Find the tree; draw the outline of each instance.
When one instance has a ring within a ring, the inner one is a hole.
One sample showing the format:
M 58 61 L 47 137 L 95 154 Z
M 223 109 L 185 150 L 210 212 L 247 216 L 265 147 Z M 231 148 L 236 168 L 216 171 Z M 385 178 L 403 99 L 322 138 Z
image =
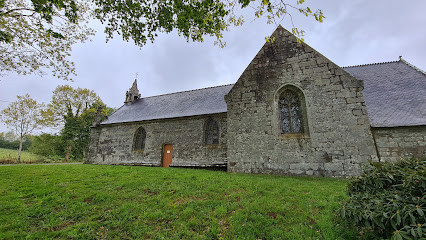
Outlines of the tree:
M 90 138 L 90 131 L 97 114 L 97 110 L 99 107 L 103 110 L 100 113 L 101 122 L 103 120 L 113 112 L 113 109 L 105 106 L 105 105 L 97 103 L 93 103 L 89 108 L 84 109 L 81 115 L 72 117 L 70 116 L 65 116 L 65 123 L 64 127 L 61 132 L 61 136 L 67 147 L 65 157 L 68 160 L 71 156 L 78 159 L 85 158 Z
M 13 131 L 9 131 L 5 133 L 3 132 L 0 133 L 0 138 L 4 139 L 4 140 L 12 142 L 19 139 L 18 138 L 18 137 Z
M 244 16 L 239 10 L 247 8 L 252 10 L 255 17 L 260 18 L 264 16 L 268 24 L 278 24 L 282 22 L 284 17 L 289 16 L 293 26 L 292 30 L 293 34 L 302 39 L 304 32 L 294 26 L 292 18 L 292 12 L 295 11 L 306 16 L 312 17 L 319 22 L 323 22 L 324 16 L 321 10 L 312 11 L 308 6 L 303 6 L 305 0 L 283 0 L 279 1 L 263 0 L 179 0 L 161 1 L 129 0 L 125 1 L 107 0 L 95 0 L 95 15 L 102 23 L 106 23 L 105 31 L 107 35 L 107 39 L 113 38 L 114 33 L 118 33 L 126 41 L 133 39 L 134 43 L 141 47 L 149 40 L 153 42 L 159 32 L 164 32 L 168 33 L 175 30 L 188 40 L 203 42 L 204 36 L 210 36 L 215 37 L 219 45 L 224 46 L 222 40 L 223 36 L 223 32 L 229 30 L 229 26 L 238 26 L 244 24 Z
M 64 148 L 61 136 L 57 135 L 54 135 L 47 133 L 40 134 L 42 135 L 32 137 L 32 144 L 29 150 L 34 153 L 43 156 L 51 158 L 56 158 L 64 154 Z
M 323 22 L 324 16 L 321 10 L 312 11 L 309 7 L 303 5 L 306 0 L 283 0 L 279 1 L 263 0 L 172 0 L 166 1 L 124 0 L 0 0 L 0 73 L 7 71 L 13 71 L 22 74 L 36 73 L 43 74 L 43 68 L 51 68 L 54 74 L 60 78 L 69 80 L 71 74 L 75 74 L 74 64 L 69 59 L 73 44 L 87 40 L 95 32 L 87 26 L 87 20 L 94 17 L 104 23 L 107 40 L 113 38 L 115 33 L 120 34 L 125 41 L 133 40 L 136 45 L 142 47 L 149 41 L 153 42 L 160 32 L 169 33 L 176 29 L 178 34 L 189 40 L 202 42 L 205 36 L 215 37 L 217 43 L 221 46 L 226 45 L 222 40 L 224 32 L 229 30 L 229 26 L 241 26 L 244 22 L 243 9 L 249 9 L 256 18 L 265 17 L 266 23 L 279 25 L 287 15 L 293 25 L 292 33 L 302 40 L 304 32 L 294 26 L 292 16 L 294 11 L 313 18 L 319 22 Z
M 31 98 L 29 94 L 22 96 L 17 96 L 17 101 L 13 102 L 5 109 L 1 111 L 1 120 L 12 130 L 19 136 L 18 161 L 19 164 L 22 150 L 22 145 L 25 137 L 32 133 L 36 129 L 40 129 L 46 126 L 45 118 L 43 108 L 44 110 L 44 104 L 38 104 L 35 100 Z
M 78 154 L 73 154 L 74 156 L 79 157 L 79 152 L 83 152 L 86 139 L 86 132 L 85 127 L 87 126 L 84 116 L 91 108 L 93 106 L 103 105 L 102 101 L 98 95 L 92 90 L 81 88 L 74 88 L 68 85 L 61 85 L 54 90 L 51 102 L 48 105 L 49 118 L 47 121 L 57 126 L 62 126 L 61 135 L 66 147 L 65 152 L 65 159 L 68 160 L 73 152 Z M 87 125 L 90 127 L 91 122 Z
M 10 131 L 6 133 L 2 132 L 0 134 L 0 148 L 13 149 L 18 149 L 19 147 L 19 138 L 12 132 L 14 131 Z M 22 150 L 26 150 L 31 146 L 32 142 L 31 136 L 26 136 L 28 137 L 25 137 L 23 142 L 22 145 Z
M 94 104 L 102 104 L 101 98 L 92 90 L 84 88 L 74 88 L 68 85 L 61 85 L 56 87 L 56 88 L 53 92 L 52 100 L 48 105 L 48 111 L 52 114 L 48 115 L 51 116 L 50 122 L 57 126 L 62 126 L 65 122 L 67 117 L 71 118 L 78 117 L 82 114 L 84 110 L 89 108 Z
M 87 26 L 87 22 L 90 17 L 89 1 L 67 0 L 0 0 L 0 74 L 6 72 L 12 71 L 24 75 L 33 73 L 44 74 L 46 68 L 52 69 L 54 75 L 67 80 L 71 79 L 71 75 L 75 73 L 74 63 L 69 60 L 73 44 L 87 40 L 89 36 L 94 34 L 93 30 Z

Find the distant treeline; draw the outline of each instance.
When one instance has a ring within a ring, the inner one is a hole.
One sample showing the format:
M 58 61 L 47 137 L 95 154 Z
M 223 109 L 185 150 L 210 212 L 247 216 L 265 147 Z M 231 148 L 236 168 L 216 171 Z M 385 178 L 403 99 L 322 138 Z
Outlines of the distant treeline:
M 17 150 L 19 147 L 19 140 L 17 140 L 11 141 L 7 140 L 1 136 L 0 137 L 0 148 L 3 148 Z M 26 138 L 23 143 L 22 148 L 22 150 L 28 150 L 31 145 L 31 141 L 30 138 Z

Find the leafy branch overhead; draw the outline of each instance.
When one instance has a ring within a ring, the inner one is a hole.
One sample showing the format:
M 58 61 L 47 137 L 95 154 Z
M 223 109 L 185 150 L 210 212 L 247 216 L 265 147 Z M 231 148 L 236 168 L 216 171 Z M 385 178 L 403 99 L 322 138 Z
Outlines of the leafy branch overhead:
M 160 32 L 164 32 L 168 33 L 175 30 L 188 40 L 202 42 L 205 36 L 215 37 L 218 43 L 221 47 L 225 44 L 222 40 L 224 32 L 229 30 L 229 26 L 241 26 L 244 22 L 244 18 L 242 10 L 246 8 L 252 11 L 256 18 L 264 17 L 268 24 L 280 24 L 286 16 L 290 18 L 293 34 L 302 39 L 304 32 L 294 26 L 292 12 L 298 12 L 308 17 L 313 17 L 317 22 L 322 22 L 325 18 L 321 10 L 312 11 L 308 6 L 303 6 L 304 0 L 293 1 L 294 4 L 288 1 L 256 0 L 207 0 L 203 1 L 193 0 L 176 0 L 162 1 L 156 0 L 150 1 L 140 0 L 126 1 L 104 0 L 95 0 L 96 7 L 95 15 L 102 23 L 106 24 L 105 30 L 108 39 L 113 38 L 115 33 L 121 35 L 124 40 L 128 41 L 132 38 L 136 45 L 142 47 L 149 41 L 153 42 Z
M 53 0 L 0 0 L 0 74 L 7 72 L 14 72 L 25 75 L 35 73 L 42 75 L 45 69 L 50 69 L 55 76 L 63 79 L 70 80 L 72 75 L 75 75 L 75 70 L 74 63 L 67 58 L 71 55 L 72 46 L 76 43 L 85 41 L 95 32 L 86 25 L 91 16 L 89 6 L 89 2 L 83 1 Z
M 137 46 L 142 47 L 149 41 L 153 42 L 160 32 L 169 33 L 175 30 L 181 36 L 187 40 L 202 42 L 206 36 L 216 38 L 216 43 L 223 47 L 225 43 L 223 39 L 223 32 L 230 30 L 230 26 L 239 26 L 243 24 L 247 14 L 257 18 L 263 18 L 267 23 L 279 25 L 286 16 L 291 21 L 293 34 L 302 39 L 304 32 L 296 27 L 293 22 L 292 13 L 300 14 L 310 17 L 319 22 L 323 22 L 324 16 L 321 10 L 313 10 L 304 4 L 304 0 L 154 0 L 96 0 L 92 1 L 84 0 L 0 0 L 0 74 L 7 72 L 15 72 L 19 74 L 30 74 L 34 73 L 43 74 L 46 69 L 50 69 L 55 76 L 69 81 L 75 73 L 74 63 L 69 60 L 73 45 L 80 42 L 85 42 L 95 31 L 88 26 L 89 20 L 98 19 L 104 24 L 107 40 L 112 39 L 116 33 L 126 41 L 133 40 Z

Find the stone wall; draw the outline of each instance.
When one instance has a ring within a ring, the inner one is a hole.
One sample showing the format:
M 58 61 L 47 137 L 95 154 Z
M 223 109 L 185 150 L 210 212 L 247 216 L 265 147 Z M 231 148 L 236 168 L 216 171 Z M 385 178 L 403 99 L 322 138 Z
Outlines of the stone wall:
M 226 138 L 227 126 L 226 113 L 219 114 L 180 118 L 146 121 L 135 123 L 103 125 L 93 128 L 91 134 L 91 141 L 87 163 L 102 164 L 116 164 L 137 165 L 162 166 L 162 153 L 164 144 L 173 144 L 173 149 L 172 164 L 169 166 L 196 166 L 201 167 L 222 166 L 226 166 L 227 159 Z M 206 120 L 210 117 L 219 123 L 219 144 L 213 145 L 204 145 L 204 127 Z M 134 134 L 139 127 L 143 127 L 146 132 L 146 139 L 144 151 L 133 151 Z
M 377 160 L 377 155 L 370 129 L 363 93 L 363 82 L 356 79 L 332 62 L 304 43 L 298 43 L 295 37 L 280 26 L 272 35 L 276 40 L 272 43 L 266 43 L 246 69 L 225 99 L 228 106 L 228 171 L 236 172 L 288 174 L 293 175 L 312 175 L 339 176 L 356 175 L 360 173 L 360 165 L 370 160 Z M 307 128 L 304 134 L 281 134 L 279 124 L 278 95 L 281 89 L 287 86 L 300 89 L 304 96 L 307 122 Z
M 402 158 L 417 157 L 426 157 L 426 126 L 415 126 L 413 127 L 405 127 L 383 128 L 372 128 L 372 130 L 381 161 L 395 161 Z

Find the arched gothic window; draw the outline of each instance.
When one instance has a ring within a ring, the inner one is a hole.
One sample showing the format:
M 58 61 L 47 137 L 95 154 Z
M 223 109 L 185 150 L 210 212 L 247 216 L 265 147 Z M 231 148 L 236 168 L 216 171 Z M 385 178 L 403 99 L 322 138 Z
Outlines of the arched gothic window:
M 285 134 L 292 133 L 304 133 L 303 115 L 302 106 L 300 95 L 295 91 L 291 89 L 286 89 L 280 94 L 279 98 L 279 102 L 280 122 L 281 133 Z
M 219 128 L 218 123 L 214 120 L 210 118 L 210 119 L 207 120 L 205 128 L 205 144 L 219 144 Z
M 134 138 L 134 143 L 133 150 L 138 151 L 143 151 L 145 147 L 146 133 L 145 129 L 142 127 L 139 127 L 135 133 Z

